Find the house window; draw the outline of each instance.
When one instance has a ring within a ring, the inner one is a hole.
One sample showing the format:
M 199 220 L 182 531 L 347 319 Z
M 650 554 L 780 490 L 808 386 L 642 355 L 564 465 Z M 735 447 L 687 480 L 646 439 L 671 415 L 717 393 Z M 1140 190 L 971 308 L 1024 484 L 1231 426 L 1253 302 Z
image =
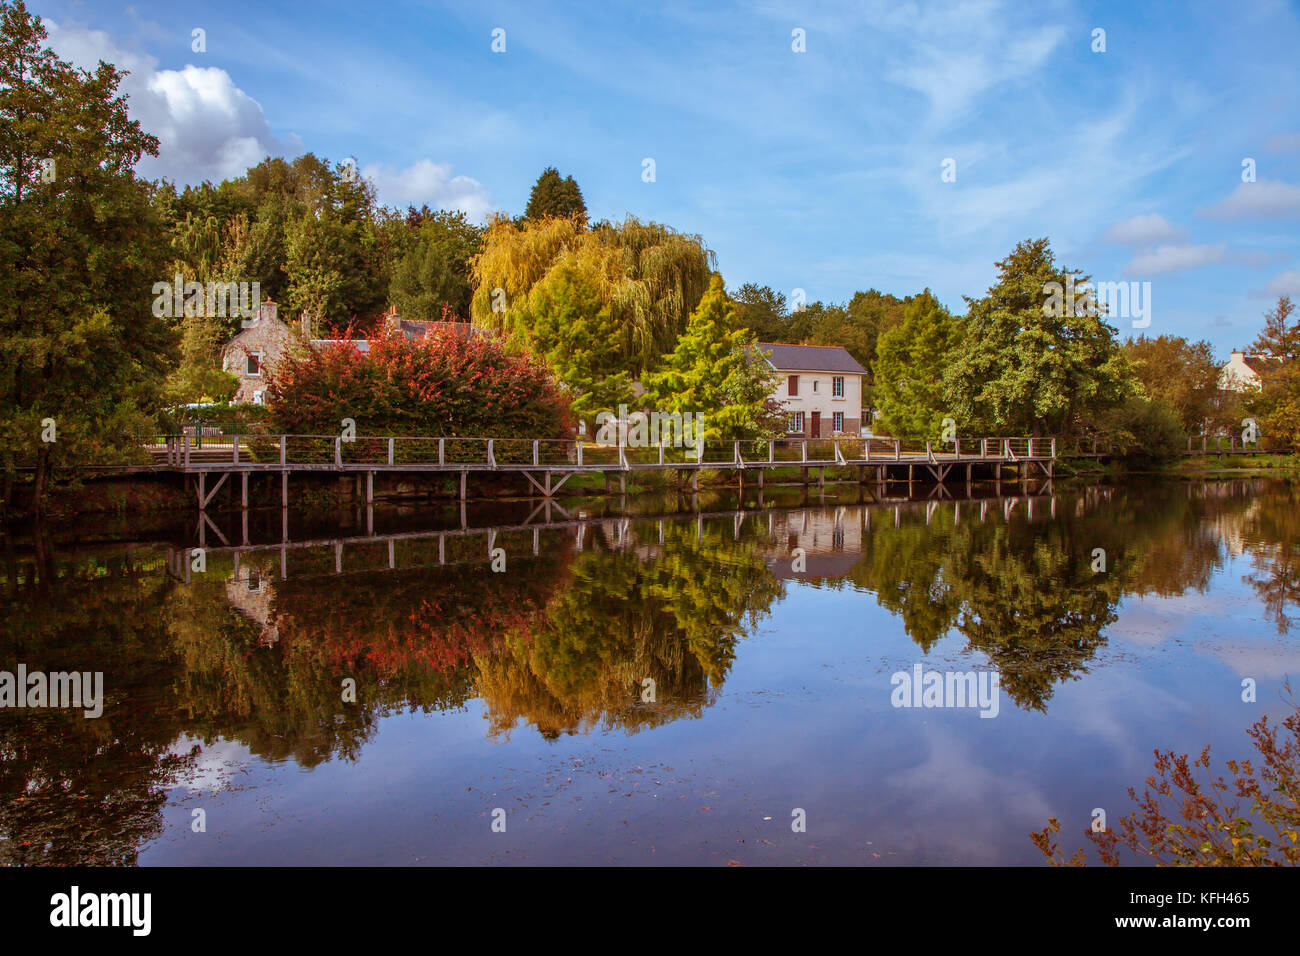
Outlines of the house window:
M 789 415 L 788 422 L 788 432 L 793 433 L 802 433 L 804 428 L 804 412 L 794 412 Z
M 798 396 L 798 375 L 792 375 L 788 377 L 788 394 L 791 396 Z
M 246 585 L 248 591 L 256 593 L 262 591 L 262 583 L 259 575 L 250 572 Z
M 815 393 L 819 391 L 819 384 L 818 380 L 814 379 L 813 381 L 812 388 L 813 392 Z
M 253 377 L 260 377 L 261 359 L 261 352 L 247 353 L 245 375 Z
M 840 376 L 832 377 L 833 393 L 833 397 L 843 398 L 845 393 L 844 390 L 844 377 Z
M 264 390 L 258 389 L 253 394 L 253 404 L 260 405 L 264 405 Z
M 834 432 L 842 432 L 844 428 L 844 413 L 840 412 L 834 412 L 832 416 Z

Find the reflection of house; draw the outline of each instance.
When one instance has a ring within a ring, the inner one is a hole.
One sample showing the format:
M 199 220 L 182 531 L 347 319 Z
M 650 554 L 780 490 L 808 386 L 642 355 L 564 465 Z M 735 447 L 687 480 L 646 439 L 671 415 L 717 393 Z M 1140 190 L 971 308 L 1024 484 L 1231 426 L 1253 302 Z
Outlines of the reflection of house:
M 304 313 L 299 330 L 295 330 L 278 318 L 276 303 L 267 300 L 260 305 L 255 316 L 248 320 L 244 328 L 227 342 L 222 351 L 222 368 L 238 377 L 239 383 L 233 402 L 261 404 L 264 398 L 267 373 L 295 342 L 308 342 L 316 348 L 344 341 L 350 341 L 362 352 L 369 352 L 369 340 L 340 340 L 311 338 L 311 319 Z M 410 338 L 418 338 L 430 333 L 447 332 L 463 337 L 478 333 L 471 330 L 469 323 L 407 320 L 400 317 L 394 307 L 384 318 L 385 326 Z
M 840 434 L 856 437 L 861 433 L 862 383 L 866 371 L 844 348 L 758 343 L 766 353 L 769 365 L 784 375 L 773 396 L 786 410 L 788 434 L 811 438 L 833 437 Z
M 237 567 L 235 575 L 226 582 L 227 598 L 231 605 L 245 617 L 262 627 L 257 642 L 268 646 L 277 642 L 279 638 L 278 629 L 273 615 L 274 589 L 270 578 L 262 574 L 257 568 L 248 566 Z
M 1219 380 L 1219 389 L 1240 392 L 1259 390 L 1263 383 L 1263 377 L 1269 369 L 1280 368 L 1285 360 L 1262 354 L 1250 355 L 1240 351 L 1232 351 L 1229 362 L 1221 369 Z

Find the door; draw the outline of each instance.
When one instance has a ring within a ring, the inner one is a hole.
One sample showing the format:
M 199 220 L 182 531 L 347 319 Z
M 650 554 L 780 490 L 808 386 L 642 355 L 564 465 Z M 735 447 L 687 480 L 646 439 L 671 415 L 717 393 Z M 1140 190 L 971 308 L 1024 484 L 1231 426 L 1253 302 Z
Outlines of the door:
M 811 414 L 810 438 L 820 438 L 820 412 L 814 410 Z

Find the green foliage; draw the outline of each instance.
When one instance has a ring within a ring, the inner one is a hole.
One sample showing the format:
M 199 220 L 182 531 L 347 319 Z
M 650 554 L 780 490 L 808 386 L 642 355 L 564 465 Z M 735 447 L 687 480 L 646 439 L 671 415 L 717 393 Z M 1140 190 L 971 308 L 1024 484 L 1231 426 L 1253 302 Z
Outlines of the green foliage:
M 122 73 L 102 62 L 92 74 L 59 60 L 45 45 L 46 30 L 21 1 L 0 3 L 0 444 L 7 500 L 17 456 L 36 461 L 35 494 L 38 504 L 51 468 L 130 451 L 131 435 L 149 426 L 140 410 L 154 405 L 158 383 L 174 348 L 175 334 L 167 320 L 153 316 L 148 290 L 160 277 L 165 256 L 148 186 L 135 178 L 133 167 L 144 153 L 156 155 L 159 141 L 127 116 L 125 100 L 117 92 Z M 43 419 L 55 419 L 57 441 L 41 441 Z
M 1058 267 L 1046 238 L 1021 242 L 1006 259 L 998 262 L 999 279 L 982 299 L 967 298 L 968 312 L 963 324 L 964 348 L 945 378 L 947 396 L 960 430 L 965 433 L 1063 435 L 1078 433 L 1092 418 L 1136 392 L 1136 383 L 1115 339 L 1115 329 L 1079 302 L 1074 310 L 1049 308 L 1049 283 L 1065 286 L 1068 275 L 1075 274 L 1075 283 L 1089 279 Z
M 881 337 L 874 373 L 877 406 L 882 412 L 881 430 L 886 434 L 907 438 L 939 438 L 942 431 L 942 420 L 952 413 L 945 397 L 944 376 L 961 347 L 961 326 L 927 289 L 909 301 L 902 324 L 891 329 Z
M 388 298 L 403 317 L 416 320 L 441 320 L 445 306 L 455 315 L 468 316 L 473 291 L 470 279 L 471 260 L 480 250 L 482 229 L 468 222 L 463 212 L 438 211 L 421 213 L 412 238 L 404 244 L 405 248 L 393 266 Z M 412 209 L 407 221 L 416 213 Z
M 619 404 L 632 401 L 630 374 L 620 369 L 621 354 L 617 327 L 612 318 L 609 305 L 602 302 L 596 284 L 568 259 L 564 257 L 530 293 L 528 307 L 535 344 L 573 396 L 573 413 L 591 427 L 602 410 L 617 411 Z
M 751 332 L 738 326 L 734 306 L 724 290 L 721 278 L 716 273 L 672 353 L 665 356 L 661 367 L 645 376 L 644 406 L 664 413 L 691 412 L 704 417 L 703 439 L 767 438 L 776 435 L 781 425 L 766 407 L 778 377 L 760 356 Z
M 1093 429 L 1103 445 L 1116 448 L 1132 463 L 1144 465 L 1173 461 L 1179 457 L 1186 446 L 1186 434 L 1176 412 L 1164 402 L 1137 396 L 1129 396 L 1123 403 L 1107 410 L 1093 422 Z
M 575 218 L 583 222 L 587 220 L 587 209 L 580 188 L 571 176 L 562 179 L 555 167 L 547 167 L 540 175 L 531 191 L 524 218 L 528 220 L 538 220 L 546 218 Z
M 498 331 L 517 343 L 533 346 L 532 316 L 528 309 L 528 294 L 563 257 L 595 284 L 616 325 L 622 367 L 635 374 L 653 365 L 663 353 L 671 350 L 708 285 L 715 257 L 700 237 L 679 234 L 665 226 L 629 218 L 619 225 L 604 224 L 588 229 L 574 219 L 549 219 L 518 224 L 499 219 L 487 228 L 482 252 L 474 263 L 475 291 L 471 315 L 476 323 Z M 494 311 L 498 288 L 504 296 L 504 311 Z

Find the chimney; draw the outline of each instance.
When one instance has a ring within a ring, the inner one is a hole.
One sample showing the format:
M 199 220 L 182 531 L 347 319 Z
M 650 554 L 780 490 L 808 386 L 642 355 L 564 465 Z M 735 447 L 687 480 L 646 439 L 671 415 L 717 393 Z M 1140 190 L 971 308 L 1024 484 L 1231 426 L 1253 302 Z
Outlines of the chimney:
M 256 320 L 259 324 L 265 320 L 276 320 L 278 311 L 277 304 L 271 300 L 266 300 L 259 305 Z

